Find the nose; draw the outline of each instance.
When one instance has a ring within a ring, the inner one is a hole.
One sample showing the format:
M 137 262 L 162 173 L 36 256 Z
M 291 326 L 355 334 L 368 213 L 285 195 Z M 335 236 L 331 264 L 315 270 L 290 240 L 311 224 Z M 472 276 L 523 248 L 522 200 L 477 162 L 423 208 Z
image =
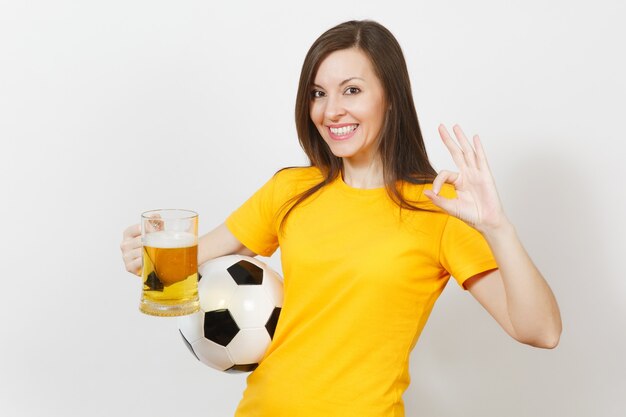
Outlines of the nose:
M 347 113 L 340 97 L 341 96 L 329 95 L 327 99 L 324 114 L 326 119 L 332 121 L 337 121 Z

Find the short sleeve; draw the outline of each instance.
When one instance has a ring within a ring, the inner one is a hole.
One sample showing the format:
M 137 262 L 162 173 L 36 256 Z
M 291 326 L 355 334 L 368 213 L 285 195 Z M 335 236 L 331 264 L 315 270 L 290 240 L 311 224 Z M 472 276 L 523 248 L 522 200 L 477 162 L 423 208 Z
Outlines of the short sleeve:
M 257 191 L 242 205 L 232 213 L 226 220 L 226 226 L 235 237 L 245 246 L 257 254 L 264 256 L 269 256 L 277 250 L 278 244 L 276 221 L 275 192 L 277 175 L 275 175 Z
M 468 279 L 480 273 L 499 268 L 487 243 L 483 236 L 475 229 L 464 222 L 452 216 L 448 216 L 448 219 L 444 228 L 441 240 L 440 253 L 440 263 L 455 279 L 464 289 L 463 283 Z

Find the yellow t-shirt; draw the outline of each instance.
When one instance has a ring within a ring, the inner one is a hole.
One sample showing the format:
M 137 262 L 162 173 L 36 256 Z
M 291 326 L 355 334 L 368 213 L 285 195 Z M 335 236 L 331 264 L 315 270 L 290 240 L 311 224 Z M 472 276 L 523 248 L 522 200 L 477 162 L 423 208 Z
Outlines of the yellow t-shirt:
M 474 275 L 497 267 L 490 250 L 483 237 L 474 229 L 457 219 L 442 212 L 401 210 L 388 197 L 385 189 L 354 189 L 339 178 L 296 207 L 287 220 L 283 230 L 279 231 L 283 204 L 292 197 L 320 181 L 322 177 L 317 168 L 289 168 L 280 171 L 226 220 L 227 227 L 247 247 L 259 255 L 270 256 L 280 245 L 285 295 L 283 307 L 273 341 L 259 367 L 249 375 L 247 387 L 236 413 L 236 417 L 404 417 L 402 395 L 409 383 L 408 364 L 409 356 L 437 299 L 451 275 L 461 284 Z M 405 185 L 405 196 L 427 204 L 429 200 L 422 193 L 425 185 Z M 446 186 L 442 194 L 452 196 L 454 188 Z

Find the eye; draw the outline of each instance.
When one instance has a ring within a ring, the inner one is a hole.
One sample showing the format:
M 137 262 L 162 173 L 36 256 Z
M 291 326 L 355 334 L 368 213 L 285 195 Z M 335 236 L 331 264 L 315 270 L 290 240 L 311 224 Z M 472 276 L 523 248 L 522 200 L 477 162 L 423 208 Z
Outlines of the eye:
M 354 95 L 359 93 L 362 91 L 357 87 L 349 87 L 345 90 L 345 94 L 350 95 Z
M 325 94 L 323 91 L 317 90 L 313 90 L 311 93 L 311 98 L 313 99 L 320 98 L 325 96 Z

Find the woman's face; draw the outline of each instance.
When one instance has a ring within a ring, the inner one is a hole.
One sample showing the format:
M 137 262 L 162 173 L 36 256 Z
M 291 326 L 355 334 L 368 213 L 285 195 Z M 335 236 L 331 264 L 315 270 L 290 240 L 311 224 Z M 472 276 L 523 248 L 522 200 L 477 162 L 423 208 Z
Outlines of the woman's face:
M 347 158 L 356 163 L 369 163 L 376 154 L 378 140 L 384 121 L 386 107 L 383 86 L 375 74 L 369 58 L 357 47 L 333 52 L 322 61 L 315 76 L 311 93 L 310 117 L 333 154 L 338 157 Z

